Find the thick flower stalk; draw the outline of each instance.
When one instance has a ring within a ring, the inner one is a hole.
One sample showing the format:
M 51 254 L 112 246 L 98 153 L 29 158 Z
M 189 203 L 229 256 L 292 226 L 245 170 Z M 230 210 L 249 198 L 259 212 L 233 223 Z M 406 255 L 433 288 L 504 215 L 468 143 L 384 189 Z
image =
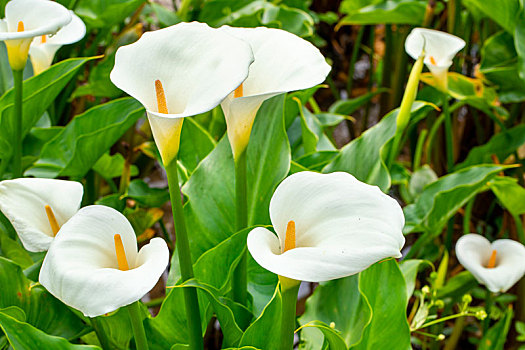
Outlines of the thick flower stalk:
M 33 71 L 35 75 L 40 73 L 50 67 L 52 63 L 57 50 L 64 45 L 72 44 L 81 40 L 86 35 L 86 27 L 83 21 L 72 11 L 70 11 L 71 17 L 72 19 L 70 23 L 62 28 L 54 36 L 44 35 L 34 38 L 29 49 L 29 56 L 33 67 Z
M 465 46 L 465 41 L 457 36 L 440 31 L 422 28 L 414 28 L 408 36 L 405 42 L 405 50 L 412 58 L 416 59 L 424 52 L 425 57 L 424 62 L 432 74 L 435 80 L 437 88 L 443 92 L 443 112 L 445 120 L 446 153 L 448 171 L 451 172 L 454 164 L 454 145 L 452 127 L 452 120 L 448 109 L 448 69 L 452 64 L 452 60 L 457 53 Z M 452 240 L 447 237 L 447 241 Z
M 79 182 L 50 179 L 28 178 L 0 181 L 0 210 L 10 221 L 18 235 L 25 249 L 33 252 L 46 251 L 63 225 L 80 209 L 83 193 L 83 187 Z
M 128 306 L 137 349 L 143 350 L 148 348 L 138 301 L 154 287 L 169 263 L 169 250 L 164 240 L 160 238 L 152 238 L 149 243 L 138 250 L 135 232 L 127 219 L 119 212 L 109 207 L 96 205 L 83 208 L 64 225 L 53 242 L 44 260 L 38 280 L 48 291 L 67 305 L 79 310 L 86 316 L 95 317 L 114 311 L 123 306 Z M 102 342 L 107 341 L 100 328 L 97 333 Z
M 243 41 L 202 23 L 179 23 L 174 26 L 153 32 L 145 33 L 136 43 L 119 48 L 116 54 L 115 65 L 110 75 L 112 82 L 144 105 L 146 109 L 152 132 L 167 173 L 173 214 L 176 228 L 178 254 L 182 280 L 186 281 L 194 277 L 188 237 L 180 195 L 176 157 L 179 149 L 181 128 L 184 117 L 192 116 L 209 111 L 215 107 L 227 96 L 241 85 L 248 75 L 248 69 L 253 60 L 253 54 L 249 45 Z M 189 330 L 189 343 L 191 349 L 203 349 L 200 315 L 196 290 L 191 288 L 184 288 L 186 308 Z
M 424 50 L 425 56 L 424 62 L 434 77 L 438 88 L 444 92 L 447 92 L 447 75 L 449 67 L 452 65 L 452 60 L 457 53 L 465 46 L 465 41 L 458 37 L 448 33 L 424 28 L 414 28 L 408 36 L 405 42 L 405 50 L 412 58 L 417 60 Z
M 497 240 L 491 243 L 483 236 L 476 234 L 468 234 L 461 237 L 456 244 L 456 254 L 459 261 L 467 270 L 471 272 L 479 283 L 485 285 L 489 291 L 495 293 L 507 291 L 522 278 L 525 273 L 525 247 L 520 243 L 516 241 L 508 239 L 503 239 Z
M 274 96 L 291 91 L 309 88 L 323 82 L 331 69 L 323 56 L 317 48 L 309 42 L 283 30 L 263 27 L 253 28 L 237 28 L 225 26 L 218 29 L 249 43 L 254 53 L 255 61 L 250 67 L 249 74 L 245 81 L 221 103 L 225 116 L 227 127 L 227 133 L 233 153 L 235 164 L 236 209 L 236 229 L 240 230 L 248 227 L 247 216 L 246 161 L 246 149 L 248 145 L 253 124 L 257 112 L 264 101 Z M 246 305 L 247 301 L 247 263 L 245 252 L 234 274 L 232 288 L 234 300 Z
M 55 2 L 44 0 L 13 0 L 8 2 L 5 8 L 5 18 L 0 21 L 0 41 L 4 41 L 7 48 L 8 59 L 13 73 L 15 97 L 14 98 L 14 134 L 13 157 L 12 167 L 13 171 L 13 177 L 20 177 L 22 174 L 22 139 L 21 135 L 22 131 L 23 71 L 27 60 L 29 48 L 33 38 L 44 35 L 55 34 L 59 29 L 68 24 L 71 20 L 71 16 L 68 10 L 63 6 Z
M 402 231 L 404 220 L 402 209 L 394 199 L 381 192 L 379 188 L 362 183 L 347 173 L 339 172 L 328 174 L 321 174 L 310 172 L 301 172 L 290 176 L 278 186 L 270 202 L 270 216 L 272 224 L 277 235 L 265 228 L 259 227 L 250 232 L 247 239 L 248 249 L 257 263 L 266 269 L 279 275 L 283 297 L 282 349 L 290 349 L 293 338 L 293 323 L 295 312 L 295 305 L 299 281 L 319 282 L 340 278 L 359 273 L 378 261 L 392 257 L 397 258 L 401 257 L 400 251 L 405 241 Z M 293 299 L 289 294 L 296 294 Z

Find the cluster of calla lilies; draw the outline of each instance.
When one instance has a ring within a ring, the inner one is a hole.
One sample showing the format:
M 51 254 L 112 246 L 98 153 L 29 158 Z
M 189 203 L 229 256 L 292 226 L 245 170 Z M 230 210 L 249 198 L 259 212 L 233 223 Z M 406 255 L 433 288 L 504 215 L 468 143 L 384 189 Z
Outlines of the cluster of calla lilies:
M 303 39 L 280 29 L 222 27 L 217 29 L 192 21 L 144 34 L 137 42 L 118 49 L 110 78 L 115 85 L 136 99 L 145 107 L 154 138 L 167 174 L 176 229 L 178 254 L 183 282 L 194 277 L 178 181 L 177 157 L 184 118 L 206 112 L 220 105 L 226 118 L 228 136 L 235 164 L 236 212 L 236 229 L 247 229 L 246 198 L 246 151 L 255 117 L 263 102 L 276 95 L 312 87 L 324 81 L 331 69 L 319 50 Z M 16 177 L 12 179 L 0 182 L 0 210 L 11 222 L 25 248 L 31 252 L 47 251 L 39 276 L 39 282 L 58 299 L 89 317 L 96 317 L 125 306 L 129 307 L 138 350 L 148 348 L 141 317 L 137 320 L 137 302 L 152 289 L 168 265 L 169 251 L 164 239 L 155 238 L 138 250 L 135 232 L 123 214 L 109 207 L 96 205 L 80 208 L 83 193 L 81 184 L 73 181 Z M 247 248 L 256 262 L 279 277 L 283 308 L 281 332 L 281 349 L 293 348 L 295 306 L 300 281 L 320 282 L 357 274 L 377 262 L 390 258 L 400 258 L 405 239 L 403 235 L 404 215 L 399 203 L 376 187 L 359 181 L 351 174 L 340 172 L 325 174 L 302 172 L 287 177 L 276 189 L 271 199 L 269 211 L 274 232 L 260 226 L 248 233 Z M 29 54 L 36 75 L 50 66 L 59 46 L 80 40 L 85 34 L 85 26 L 76 15 L 54 2 L 43 0 L 12 0 L 6 6 L 6 19 L 0 22 L 0 40 L 5 41 L 11 66 L 14 72 L 24 69 Z M 492 292 L 505 292 L 525 274 L 525 246 L 511 240 L 499 240 L 491 243 L 481 236 L 472 234 L 463 237 L 457 242 L 456 253 L 461 264 Z M 417 28 L 406 39 L 406 52 L 417 60 L 415 68 L 420 73 L 424 62 L 433 75 L 440 90 L 447 92 L 447 72 L 454 56 L 466 44 L 460 39 L 447 33 Z M 188 341 L 191 349 L 203 349 L 202 333 L 197 294 L 193 288 L 185 288 L 184 294 L 189 332 Z M 237 302 L 246 305 L 246 256 L 236 268 L 232 289 Z M 407 88 L 407 93 L 417 91 L 417 81 Z

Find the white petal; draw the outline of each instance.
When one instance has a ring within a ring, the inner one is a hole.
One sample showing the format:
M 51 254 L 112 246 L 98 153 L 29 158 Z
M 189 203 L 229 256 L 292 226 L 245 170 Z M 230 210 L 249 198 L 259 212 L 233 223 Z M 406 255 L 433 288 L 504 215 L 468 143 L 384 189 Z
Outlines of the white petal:
M 33 68 L 34 75 L 40 74 L 43 71 L 50 67 L 54 58 L 56 52 L 62 45 L 51 44 L 47 44 L 33 45 L 32 43 L 29 49 L 29 54 L 30 58 Z
M 525 272 L 525 248 L 521 243 L 508 239 L 496 240 L 491 244 L 485 237 L 475 234 L 469 234 L 461 237 L 456 244 L 456 254 L 461 264 L 472 273 L 479 283 L 486 285 L 491 292 L 505 292 L 521 279 Z M 496 266 L 493 268 L 486 268 L 493 250 L 497 250 L 496 259 Z
M 83 39 L 86 33 L 86 27 L 83 21 L 72 11 L 70 11 L 71 17 L 71 22 L 62 28 L 54 35 L 47 37 L 46 42 L 47 44 L 66 45 L 70 44 L 75 43 Z M 36 42 L 41 44 L 41 40 Z
M 137 253 L 136 236 L 130 224 L 122 214 L 112 208 L 94 205 L 83 208 L 62 228 L 50 248 L 43 263 L 39 278 L 40 283 L 52 294 L 66 304 L 81 311 L 85 316 L 94 317 L 115 310 L 122 306 L 128 305 L 138 300 L 153 288 L 168 265 L 169 253 L 166 243 L 161 238 L 154 238 Z M 130 270 L 126 271 L 119 270 L 114 245 L 114 237 L 117 233 L 121 235 Z
M 45 211 L 45 206 L 49 205 L 53 211 L 59 225 L 64 225 L 79 209 L 83 193 L 83 187 L 79 182 L 50 179 L 28 178 L 0 181 L 0 209 L 12 224 L 25 248 L 34 252 L 47 250 L 54 237 L 50 224 Z
M 344 277 L 358 273 L 364 270 L 377 261 L 393 256 L 400 257 L 399 250 L 392 246 L 380 244 L 369 244 L 365 246 L 353 247 L 342 244 L 340 246 L 306 247 L 294 248 L 280 255 L 280 240 L 267 229 L 258 227 L 249 233 L 247 241 L 248 248 L 255 261 L 264 268 L 276 274 L 301 281 L 320 282 Z
M 10 40 L 28 38 L 32 38 L 38 36 L 56 33 L 59 29 L 68 24 L 71 20 L 71 13 L 62 5 L 52 1 L 42 0 L 10 0 L 5 7 L 5 18 L 7 22 L 7 27 L 8 31 L 0 32 L 0 40 Z M 24 24 L 24 31 L 17 33 L 18 24 L 21 20 Z
M 250 47 L 247 43 L 214 29 L 203 23 L 191 22 L 193 23 L 182 23 L 160 30 L 145 33 L 136 43 L 119 48 L 116 55 L 115 65 L 110 75 L 111 81 L 118 87 L 141 102 L 149 111 L 158 112 L 155 88 L 155 80 L 160 80 L 164 88 L 169 113 L 166 117 L 186 117 L 206 112 L 218 105 L 223 99 L 240 85 L 248 75 L 248 69 L 253 60 L 253 55 Z
M 465 45 L 465 41 L 458 37 L 448 33 L 424 28 L 414 28 L 408 36 L 405 42 L 405 50 L 412 58 L 417 59 L 425 48 L 425 63 L 430 69 L 430 66 L 435 66 L 448 69 L 452 63 L 453 58 Z M 431 56 L 435 63 L 432 62 Z
M 220 30 L 248 42 L 252 48 L 256 60 L 250 67 L 249 76 L 243 83 L 243 97 L 235 98 L 231 95 L 223 101 L 222 106 L 226 119 L 230 143 L 235 155 L 246 148 L 255 116 L 260 106 L 265 100 L 282 93 L 312 87 L 324 81 L 330 70 L 329 66 L 320 52 L 314 45 L 299 37 L 283 30 L 263 27 L 253 28 L 238 28 L 226 26 L 221 26 Z
M 376 262 L 389 257 L 401 257 L 400 251 L 405 241 L 402 231 L 404 224 L 404 217 L 400 206 L 396 201 L 383 193 L 377 187 L 364 184 L 348 173 L 321 174 L 310 172 L 302 172 L 291 175 L 278 186 L 270 202 L 270 217 L 278 237 L 273 236 L 268 230 L 263 236 L 260 230 L 251 231 L 248 241 L 248 247 L 255 260 L 268 270 L 286 277 L 308 281 L 322 281 L 351 275 L 361 271 Z M 295 221 L 296 233 L 296 247 L 280 255 L 281 247 L 284 243 L 287 224 L 291 220 Z
M 50 67 L 57 51 L 61 46 L 77 42 L 85 36 L 86 31 L 86 27 L 83 21 L 72 11 L 70 11 L 72 18 L 71 22 L 67 25 L 59 30 L 56 34 L 50 37 L 46 36 L 46 41 L 42 42 L 42 36 L 34 38 L 29 49 L 29 53 L 35 75 L 40 73 Z
M 307 41 L 293 34 L 283 30 L 263 27 L 253 28 L 238 28 L 226 26 L 221 26 L 219 30 L 246 41 L 251 45 L 255 59 L 254 63 L 250 66 L 249 75 L 243 84 L 243 95 L 248 96 L 270 94 L 276 94 L 313 87 L 323 82 L 331 69 L 324 57 L 316 47 Z

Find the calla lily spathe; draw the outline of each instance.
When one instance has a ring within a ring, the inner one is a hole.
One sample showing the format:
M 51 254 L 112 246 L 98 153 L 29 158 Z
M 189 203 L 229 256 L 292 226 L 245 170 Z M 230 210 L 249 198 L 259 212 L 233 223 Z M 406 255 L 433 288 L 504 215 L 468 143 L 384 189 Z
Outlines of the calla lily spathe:
M 54 34 L 71 21 L 71 14 L 65 7 L 56 2 L 44 0 L 10 0 L 5 7 L 5 18 L 0 21 L 0 40 L 5 41 L 7 48 L 9 62 L 13 70 L 22 70 L 26 64 L 29 47 L 33 38 L 38 36 Z
M 83 208 L 63 226 L 51 246 L 45 258 L 40 272 L 39 281 L 48 291 L 67 305 L 79 310 L 86 316 L 95 317 L 110 312 L 139 300 L 153 288 L 168 265 L 169 253 L 165 240 L 156 237 L 138 251 L 135 233 L 129 221 L 119 212 L 109 207 L 96 205 Z M 123 248 L 129 269 L 125 270 L 120 269 L 120 262 L 117 258 L 117 248 L 114 237 L 116 233 L 120 235 Z
M 86 27 L 83 21 L 72 11 L 70 11 L 71 17 L 71 22 L 58 31 L 55 35 L 49 37 L 45 35 L 34 38 L 30 46 L 29 53 L 35 75 L 40 73 L 50 67 L 57 51 L 61 46 L 71 44 L 79 41 L 86 35 Z
M 229 95 L 221 104 L 226 119 L 228 136 L 235 158 L 246 149 L 255 117 L 260 106 L 267 99 L 286 92 L 304 89 L 312 87 L 323 82 L 331 69 L 318 49 L 307 41 L 295 35 L 283 30 L 263 27 L 253 28 L 236 28 L 222 25 L 219 30 L 234 36 L 247 42 L 251 45 L 255 58 L 254 62 L 250 67 L 248 78 L 242 83 L 242 88 Z
M 516 241 L 508 239 L 503 239 L 497 240 L 491 243 L 483 236 L 476 234 L 468 234 L 463 236 L 457 241 L 455 249 L 458 260 L 466 269 L 472 273 L 478 282 L 484 285 L 492 292 L 505 292 L 521 279 L 525 273 L 525 247 L 520 243 Z
M 203 23 L 192 22 L 179 24 L 163 29 L 146 33 L 135 43 L 119 48 L 116 53 L 115 64 L 110 76 L 112 82 L 144 105 L 146 109 L 155 141 L 161 154 L 164 164 L 168 164 L 178 153 L 179 139 L 183 118 L 206 112 L 214 108 L 246 79 L 249 67 L 253 60 L 252 50 L 247 43 L 223 32 L 214 29 Z M 159 111 L 159 89 L 156 94 L 156 80 L 160 82 L 167 111 Z
M 270 202 L 270 218 L 277 236 L 265 228 L 256 228 L 249 233 L 247 241 L 248 249 L 255 260 L 264 268 L 281 276 L 295 280 L 317 282 L 335 279 L 355 274 L 383 259 L 391 257 L 401 258 L 400 251 L 405 241 L 402 231 L 404 220 L 402 209 L 394 199 L 381 192 L 378 187 L 362 183 L 350 174 L 341 172 L 322 174 L 310 172 L 300 172 L 287 177 L 277 188 Z M 295 227 L 295 243 L 292 249 L 286 247 L 288 243 L 287 233 L 292 220 Z
M 447 75 L 449 67 L 452 65 L 452 60 L 457 53 L 465 46 L 465 41 L 458 37 L 448 33 L 424 28 L 414 28 L 405 40 L 405 51 L 416 61 L 424 50 L 425 56 L 424 62 L 436 80 L 438 86 L 442 91 L 447 91 Z
M 59 228 L 66 223 L 80 208 L 83 192 L 83 187 L 79 182 L 52 179 L 30 178 L 19 178 L 19 179 L 0 181 L 0 210 L 9 220 L 15 229 L 25 249 L 32 252 L 47 251 L 55 236 L 50 218 L 46 211 L 46 206 L 50 207 Z

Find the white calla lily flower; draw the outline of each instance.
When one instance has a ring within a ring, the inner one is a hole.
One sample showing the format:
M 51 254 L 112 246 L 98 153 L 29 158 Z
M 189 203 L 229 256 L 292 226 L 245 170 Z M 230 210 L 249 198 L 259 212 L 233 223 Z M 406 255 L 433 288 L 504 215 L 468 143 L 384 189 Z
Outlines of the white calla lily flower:
M 60 228 L 79 210 L 83 194 L 83 186 L 78 182 L 52 179 L 30 178 L 20 178 L 12 180 L 0 181 L 0 210 L 9 220 L 15 229 L 25 249 L 33 252 L 46 251 L 49 247 Z
M 70 11 L 71 17 L 72 18 L 71 22 L 58 31 L 55 35 L 51 36 L 44 35 L 34 38 L 29 49 L 29 55 L 32 63 L 34 74 L 38 74 L 50 67 L 57 51 L 60 47 L 80 41 L 86 35 L 86 27 L 83 21 L 72 11 Z
M 244 81 L 248 75 L 248 69 L 253 60 L 252 50 L 247 43 L 223 32 L 214 29 L 203 23 L 192 22 L 179 24 L 163 29 L 146 33 L 135 43 L 117 49 L 114 67 L 110 75 L 111 81 L 118 87 L 142 103 L 146 108 L 155 141 L 161 154 L 164 164 L 168 164 L 177 155 L 183 118 L 207 112 L 215 107 Z
M 441 90 L 446 91 L 448 86 L 447 79 L 448 68 L 452 65 L 452 60 L 457 53 L 465 46 L 465 41 L 458 37 L 448 33 L 430 29 L 420 28 L 414 28 L 407 37 L 405 43 L 405 51 L 416 61 L 424 50 L 425 55 L 424 62 L 436 80 L 438 86 Z
M 380 260 L 391 257 L 397 258 L 401 257 L 400 251 L 405 241 L 402 231 L 404 224 L 404 217 L 401 207 L 394 199 L 381 192 L 379 188 L 361 182 L 348 173 L 339 172 L 328 174 L 322 174 L 310 172 L 300 172 L 287 177 L 277 188 L 270 202 L 270 218 L 277 236 L 265 228 L 257 227 L 249 233 L 247 241 L 248 249 L 255 260 L 264 268 L 281 276 L 295 280 L 317 282 L 335 279 L 359 273 Z
M 71 14 L 65 7 L 58 3 L 52 1 L 42 0 L 11 0 L 6 4 L 5 11 L 5 18 L 0 21 L 0 40 L 5 41 L 8 53 L 9 62 L 13 70 L 22 70 L 26 64 L 29 47 L 33 38 L 45 35 L 54 34 L 71 21 Z
M 169 259 L 168 247 L 162 238 L 154 238 L 138 251 L 135 233 L 129 221 L 119 212 L 112 208 L 99 205 L 94 205 L 83 208 L 64 225 L 53 242 L 44 260 L 38 280 L 48 291 L 67 305 L 79 310 L 86 316 L 95 317 L 110 312 L 139 300 L 153 288 L 168 265 Z
M 508 239 L 503 239 L 497 240 L 491 243 L 483 236 L 476 234 L 468 234 L 463 236 L 457 241 L 455 249 L 458 260 L 467 270 L 471 272 L 479 283 L 484 285 L 492 292 L 505 292 L 521 279 L 525 273 L 525 247 L 520 243 L 516 241 Z
M 228 136 L 235 158 L 246 149 L 255 117 L 259 108 L 264 101 L 274 96 L 291 91 L 304 89 L 312 87 L 323 82 L 331 69 L 318 49 L 307 41 L 293 34 L 283 30 L 263 27 L 253 28 L 239 28 L 223 26 L 218 29 L 245 41 L 251 45 L 256 60 L 250 67 L 248 78 L 244 82 L 237 90 L 229 95 L 221 104 L 226 119 Z

